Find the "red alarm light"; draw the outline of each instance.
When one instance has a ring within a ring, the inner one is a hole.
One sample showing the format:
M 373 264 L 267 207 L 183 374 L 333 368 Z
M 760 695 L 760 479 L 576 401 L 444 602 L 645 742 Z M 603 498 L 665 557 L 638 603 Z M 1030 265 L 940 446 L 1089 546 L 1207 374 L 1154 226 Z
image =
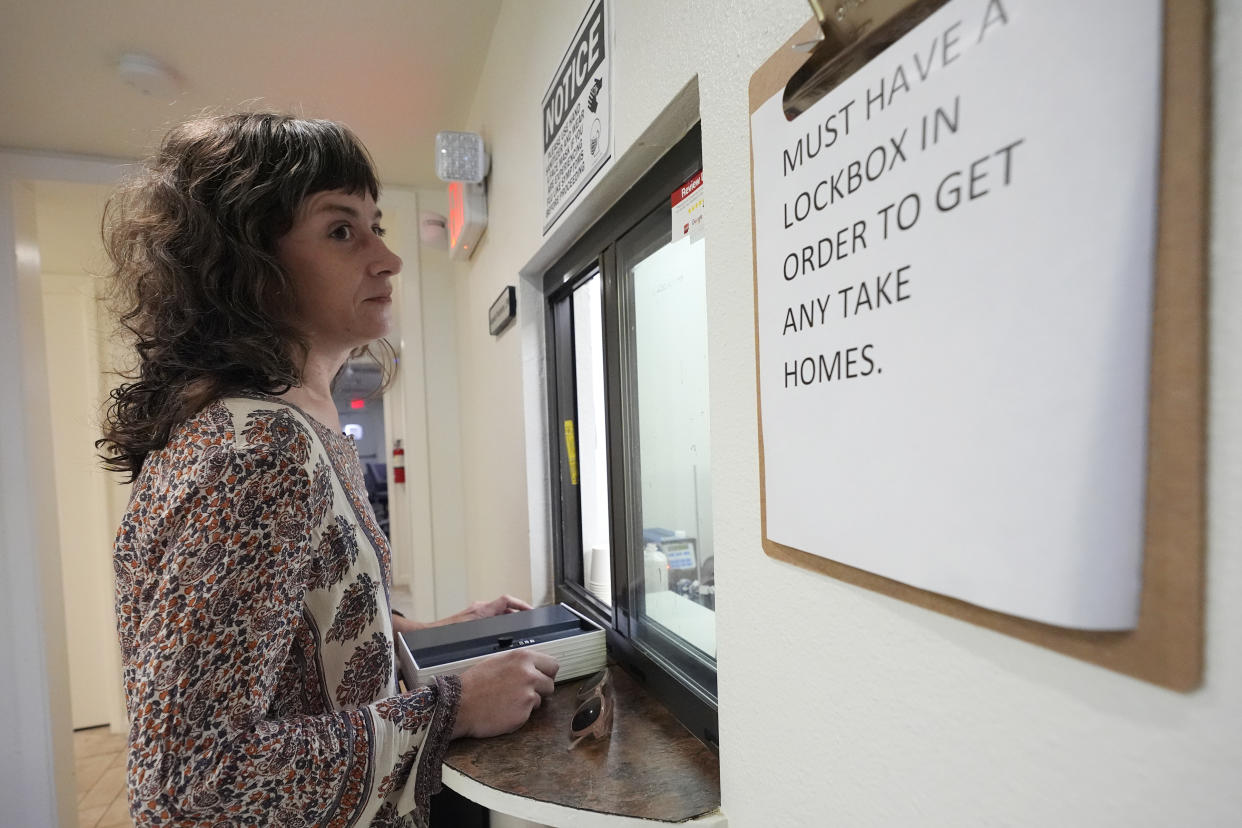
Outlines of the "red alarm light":
M 468 259 L 487 225 L 487 213 L 485 185 L 458 181 L 453 181 L 448 184 L 449 215 L 447 221 L 447 228 L 449 240 L 450 258 L 457 259 Z
M 360 410 L 365 408 L 365 400 L 360 398 L 356 399 L 352 399 L 350 402 L 350 408 L 353 410 Z

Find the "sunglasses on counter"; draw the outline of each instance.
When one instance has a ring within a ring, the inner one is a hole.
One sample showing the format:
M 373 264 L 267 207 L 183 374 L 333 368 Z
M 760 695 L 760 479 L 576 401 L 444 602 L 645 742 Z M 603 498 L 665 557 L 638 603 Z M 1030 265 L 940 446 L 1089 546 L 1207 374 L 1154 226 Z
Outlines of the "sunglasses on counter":
M 589 736 L 598 740 L 607 739 L 611 734 L 613 719 L 613 706 L 610 677 L 608 670 L 604 669 L 584 681 L 577 689 L 578 705 L 570 724 L 570 749 Z

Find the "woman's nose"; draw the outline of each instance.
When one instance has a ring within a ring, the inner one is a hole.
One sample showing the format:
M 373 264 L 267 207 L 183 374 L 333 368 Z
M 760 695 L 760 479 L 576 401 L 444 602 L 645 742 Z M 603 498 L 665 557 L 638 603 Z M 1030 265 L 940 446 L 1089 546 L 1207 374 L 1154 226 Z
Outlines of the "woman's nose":
M 373 266 L 373 274 L 379 276 L 395 276 L 401 271 L 403 264 L 401 257 L 392 251 L 382 239 L 376 239 L 380 249 Z

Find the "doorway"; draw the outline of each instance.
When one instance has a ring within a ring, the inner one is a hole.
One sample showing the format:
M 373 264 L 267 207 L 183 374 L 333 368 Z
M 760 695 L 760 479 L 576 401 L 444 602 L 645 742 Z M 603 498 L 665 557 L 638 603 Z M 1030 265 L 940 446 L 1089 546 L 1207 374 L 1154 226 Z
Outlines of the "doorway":
M 376 360 L 366 356 L 349 358 L 339 373 L 333 386 L 333 397 L 344 433 L 352 437 L 358 454 L 368 497 L 378 523 L 386 538 L 391 539 L 388 491 L 388 474 L 386 461 L 384 400 L 381 394 L 382 368 Z
M 126 725 L 120 697 L 120 663 L 113 601 L 111 551 L 120 509 L 124 507 L 129 486 L 118 492 L 120 478 L 100 469 L 93 443 L 99 437 L 101 416 L 113 378 L 111 327 L 105 310 L 101 276 L 107 267 L 98 228 L 110 187 L 70 182 L 36 181 L 34 185 L 42 294 L 42 314 L 56 498 L 64 613 L 69 662 L 72 725 L 75 731 L 106 725 L 121 733 Z

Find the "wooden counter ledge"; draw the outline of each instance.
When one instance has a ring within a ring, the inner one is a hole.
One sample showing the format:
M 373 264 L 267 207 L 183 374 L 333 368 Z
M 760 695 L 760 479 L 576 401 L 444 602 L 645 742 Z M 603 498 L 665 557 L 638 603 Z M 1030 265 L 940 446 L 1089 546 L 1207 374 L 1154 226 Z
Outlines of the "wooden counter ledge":
M 599 741 L 588 738 L 569 751 L 569 724 L 577 705 L 576 692 L 582 680 L 567 682 L 532 715 L 529 723 L 514 734 L 485 740 L 461 739 L 450 746 L 445 765 L 483 785 L 503 793 L 580 810 L 648 820 L 684 822 L 718 810 L 720 803 L 718 758 L 623 670 L 615 665 L 610 668 L 614 706 L 614 719 L 611 739 Z

